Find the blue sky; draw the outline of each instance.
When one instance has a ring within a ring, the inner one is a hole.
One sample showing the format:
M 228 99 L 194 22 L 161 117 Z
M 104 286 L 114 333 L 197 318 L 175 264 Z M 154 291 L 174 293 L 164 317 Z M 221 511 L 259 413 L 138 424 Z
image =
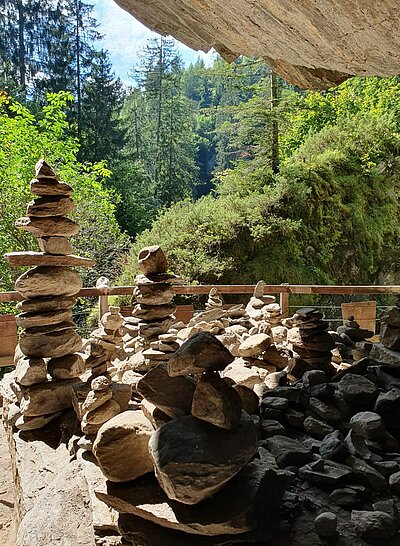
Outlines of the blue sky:
M 128 75 L 132 67 L 138 60 L 138 54 L 140 50 L 146 43 L 147 39 L 159 35 L 150 30 L 121 8 L 112 0 L 94 0 L 94 13 L 97 20 L 100 25 L 98 30 L 104 37 L 97 45 L 98 48 L 108 49 L 116 76 L 120 77 L 127 85 L 132 83 Z M 206 54 L 192 50 L 182 44 L 178 43 L 181 55 L 185 64 L 189 64 L 200 56 L 209 64 L 214 53 Z

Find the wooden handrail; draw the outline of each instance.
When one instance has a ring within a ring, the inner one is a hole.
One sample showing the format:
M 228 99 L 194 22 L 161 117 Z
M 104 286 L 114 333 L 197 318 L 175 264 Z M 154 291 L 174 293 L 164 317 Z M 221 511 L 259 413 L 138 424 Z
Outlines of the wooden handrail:
M 266 285 L 264 291 L 267 294 L 309 294 L 332 295 L 350 295 L 363 294 L 367 295 L 378 294 L 400 294 L 400 285 L 394 285 L 347 286 L 333 285 L 297 285 L 284 284 L 280 285 Z M 212 287 L 216 287 L 221 294 L 252 294 L 256 285 L 176 285 L 172 287 L 175 294 L 187 295 L 202 294 L 208 294 Z M 115 286 L 117 287 L 83 288 L 78 292 L 77 297 L 90 297 L 120 295 L 133 295 L 134 286 Z M 8 292 L 0 292 L 0 303 L 20 301 L 23 299 L 18 292 L 14 291 Z

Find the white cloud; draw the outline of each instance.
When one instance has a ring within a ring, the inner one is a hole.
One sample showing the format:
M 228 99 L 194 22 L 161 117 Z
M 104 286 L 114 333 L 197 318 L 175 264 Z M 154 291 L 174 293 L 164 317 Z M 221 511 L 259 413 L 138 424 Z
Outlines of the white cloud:
M 132 83 L 129 77 L 129 73 L 133 66 L 138 60 L 138 56 L 140 49 L 144 47 L 148 39 L 154 37 L 158 36 L 158 34 L 150 30 L 121 8 L 112 0 L 94 0 L 94 6 L 95 16 L 99 24 L 99 32 L 105 37 L 96 45 L 109 51 L 112 64 L 115 72 L 118 77 L 127 84 Z M 208 53 L 194 51 L 182 44 L 178 43 L 181 54 L 183 59 L 186 64 L 196 60 L 199 56 L 205 60 L 206 64 L 211 64 L 214 55 L 213 51 Z

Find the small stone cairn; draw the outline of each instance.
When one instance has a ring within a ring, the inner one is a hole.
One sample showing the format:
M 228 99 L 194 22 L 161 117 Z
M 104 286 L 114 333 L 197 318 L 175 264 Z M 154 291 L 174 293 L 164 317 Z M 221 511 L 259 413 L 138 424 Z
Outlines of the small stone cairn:
M 64 216 L 74 210 L 74 204 L 71 198 L 73 190 L 68 184 L 59 181 L 55 172 L 43 159 L 36 164 L 36 178 L 30 182 L 31 191 L 36 198 L 28 204 L 26 216 L 17 220 L 16 227 L 29 232 L 36 238 L 41 252 L 14 252 L 4 255 L 10 266 L 34 266 L 16 280 L 15 287 L 24 300 L 17 305 L 20 313 L 16 318 L 18 326 L 22 328 L 14 360 L 16 367 L 14 375 L 15 387 L 19 408 L 15 413 L 15 426 L 22 430 L 41 428 L 71 406 L 71 387 L 85 368 L 84 360 L 81 354 L 82 342 L 72 319 L 72 307 L 75 300 L 74 296 L 82 287 L 80 276 L 71 267 L 92 267 L 95 263 L 89 259 L 73 255 L 71 245 L 68 239 L 79 231 L 79 225 Z
M 373 344 L 367 340 L 373 336 L 374 332 L 360 327 L 359 323 L 355 320 L 353 316 L 349 316 L 348 319 L 344 320 L 344 324 L 338 327 L 336 332 L 331 332 L 336 344 L 335 348 L 332 352 L 334 357 L 333 360 L 336 364 L 350 365 L 359 360 L 368 356 Z
M 289 328 L 287 335 L 289 346 L 293 354 L 290 366 L 290 371 L 291 375 L 298 379 L 307 371 L 314 369 L 320 369 L 329 373 L 330 364 L 332 359 L 331 350 L 336 346 L 333 338 L 327 331 L 329 323 L 323 320 L 323 314 L 315 308 L 310 307 L 306 307 L 297 310 L 293 317 L 283 320 L 283 324 Z
M 84 435 L 78 442 L 79 447 L 87 450 L 91 450 L 95 436 L 102 425 L 113 417 L 126 410 L 131 396 L 131 387 L 125 384 L 113 382 L 108 370 L 111 366 L 111 360 L 116 351 L 121 340 L 121 336 L 119 332 L 124 320 L 119 307 L 110 306 L 109 311 L 105 313 L 101 319 L 101 326 L 93 332 L 88 342 L 87 348 L 89 355 L 86 361 L 86 369 L 91 371 L 90 375 L 85 383 L 74 387 L 73 392 L 73 405 L 78 418 L 81 423 L 81 429 Z
M 135 306 L 131 317 L 126 317 L 123 327 L 124 354 L 120 354 L 120 366 L 119 373 L 129 370 L 136 372 L 145 372 L 162 362 L 167 362 L 172 354 L 179 346 L 176 341 L 176 334 L 178 330 L 169 331 L 175 320 L 174 313 L 177 307 L 173 302 L 173 294 L 172 285 L 183 281 L 180 277 L 167 273 L 168 265 L 164 252 L 159 246 L 151 246 L 141 249 L 138 255 L 138 264 L 142 273 L 136 276 L 135 283 L 134 296 L 137 302 Z
M 389 369 L 393 371 L 400 369 L 400 295 L 396 301 L 395 305 L 387 310 L 381 317 L 380 343 L 374 343 L 369 354 L 370 359 L 379 363 L 385 366 Z

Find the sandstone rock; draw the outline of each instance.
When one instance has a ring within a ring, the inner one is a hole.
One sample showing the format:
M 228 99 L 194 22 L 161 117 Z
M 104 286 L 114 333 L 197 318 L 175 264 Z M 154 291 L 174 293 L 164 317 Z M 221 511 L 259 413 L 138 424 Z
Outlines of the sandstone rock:
M 13 267 L 30 266 L 36 266 L 77 267 L 93 267 L 96 263 L 91 259 L 73 255 L 56 255 L 30 251 L 24 251 L 22 252 L 14 252 L 5 254 L 4 256 L 8 263 Z
M 243 385 L 251 389 L 258 385 L 262 383 L 268 375 L 268 372 L 262 368 L 260 368 L 253 366 L 247 366 L 243 360 L 244 359 L 235 359 L 223 372 L 223 377 L 230 379 L 238 385 Z
M 48 296 L 46 297 L 39 297 L 31 299 L 25 300 L 16 304 L 17 309 L 22 312 L 40 314 L 59 310 L 63 310 L 68 309 L 72 307 L 75 301 L 75 297 L 65 296 Z
M 138 392 L 147 400 L 153 404 L 166 414 L 173 418 L 179 417 L 190 414 L 194 392 L 196 387 L 195 383 L 191 379 L 184 377 L 169 377 L 166 365 L 160 365 L 147 372 L 145 376 L 138 382 L 137 387 Z
M 238 393 L 230 386 L 216 373 L 206 373 L 201 378 L 197 384 L 194 393 L 191 411 L 193 416 L 210 423 L 218 427 L 229 430 L 234 428 L 240 422 L 242 406 L 241 399 Z
M 83 373 L 85 369 L 85 364 L 83 359 L 81 355 L 77 353 L 73 353 L 62 357 L 56 358 L 52 358 L 48 361 L 47 368 L 49 373 L 53 379 L 61 380 L 70 379 L 77 377 Z
M 145 247 L 140 250 L 138 256 L 138 263 L 141 271 L 145 274 L 154 274 L 163 273 L 167 271 L 168 267 L 168 263 L 166 259 L 165 255 L 159 245 L 155 245 L 153 246 Z
M 286 341 L 287 339 L 287 328 L 283 326 L 275 326 L 271 328 L 271 332 L 273 340 L 276 343 L 281 343 Z
M 37 239 L 39 247 L 41 251 L 47 254 L 66 255 L 72 254 L 73 250 L 70 241 L 65 237 L 41 237 Z
M 67 184 L 63 182 L 58 182 L 50 184 L 40 179 L 33 179 L 30 183 L 30 190 L 32 194 L 40 196 L 70 196 L 74 193 L 72 187 Z
M 55 413 L 45 415 L 35 416 L 30 417 L 25 415 L 20 415 L 15 424 L 16 428 L 22 431 L 27 431 L 40 429 L 44 427 L 53 420 L 61 416 L 64 411 L 60 411 Z
M 87 394 L 83 401 L 79 402 L 79 396 L 73 399 L 78 402 L 78 406 L 74 401 L 74 406 L 76 411 L 78 409 L 77 413 L 79 418 L 82 419 L 83 415 L 88 412 L 92 411 L 98 408 L 104 404 L 112 398 L 112 393 L 111 389 L 107 389 L 99 391 L 94 391 L 90 390 Z
M 176 305 L 172 302 L 161 305 L 153 305 L 137 304 L 133 310 L 132 315 L 138 318 L 145 320 L 155 320 L 164 318 L 171 315 L 175 313 L 176 309 Z
M 37 326 L 45 326 L 59 323 L 67 321 L 72 321 L 73 318 L 71 309 L 63 309 L 59 310 L 56 310 L 43 313 L 23 313 L 16 315 L 16 319 L 17 325 L 23 328 L 29 328 Z
M 155 432 L 149 443 L 149 450 L 155 465 L 156 474 L 160 484 L 170 499 L 174 499 L 184 504 L 196 504 L 213 495 L 218 491 L 248 463 L 256 452 L 257 444 L 257 430 L 251 418 L 243 411 L 241 420 L 235 429 L 227 431 L 199 420 L 191 416 L 184 416 L 167 423 Z
M 314 521 L 314 527 L 317 533 L 320 537 L 327 538 L 334 537 L 337 532 L 337 516 L 331 512 L 323 512 L 316 517 Z
M 389 484 L 391 489 L 396 495 L 400 496 L 400 471 L 398 471 L 390 475 L 389 480 Z
M 251 336 L 247 338 L 240 344 L 239 349 L 239 355 L 244 357 L 251 356 L 255 356 L 259 355 L 263 352 L 268 349 L 272 341 L 271 337 L 265 334 L 257 334 Z
M 79 274 L 66 267 L 54 267 L 38 266 L 24 273 L 16 280 L 15 287 L 18 292 L 25 298 L 37 298 L 45 296 L 71 296 L 77 293 L 82 287 L 82 282 Z
M 384 439 L 386 431 L 385 426 L 383 422 L 381 417 L 377 414 L 369 411 L 360 412 L 353 416 L 350 421 L 350 425 L 354 432 L 359 435 L 366 439 L 379 441 Z
M 111 383 L 111 381 L 108 377 L 104 376 L 99 376 L 97 377 L 91 381 L 91 390 L 98 392 L 102 391 L 107 390 Z
M 25 387 L 21 388 L 20 408 L 25 417 L 35 417 L 54 413 L 72 407 L 72 386 L 80 382 L 78 379 L 71 380 L 59 381 L 55 382 L 51 381 L 37 385 Z
M 187 544 L 192 544 L 192 538 L 199 534 L 205 537 L 224 534 L 235 535 L 249 531 L 263 522 L 267 522 L 271 525 L 277 511 L 287 479 L 284 472 L 278 470 L 267 450 L 260 449 L 255 459 L 233 478 L 222 490 L 200 504 L 189 507 L 170 500 L 160 487 L 153 476 L 145 476 L 134 482 L 129 488 L 112 483 L 106 493 L 96 493 L 99 498 L 120 512 L 136 515 L 163 527 L 183 531 L 189 534 Z
M 202 373 L 209 370 L 222 370 L 235 359 L 216 337 L 206 332 L 199 332 L 187 340 L 174 354 L 168 363 L 168 373 L 172 376 Z
M 15 371 L 14 377 L 16 382 L 24 386 L 29 386 L 47 381 L 47 369 L 45 361 L 41 358 L 32 359 L 30 358 L 23 357 L 18 360 Z
M 168 331 L 174 321 L 173 317 L 168 316 L 162 319 L 154 320 L 147 322 L 139 322 L 139 335 L 145 338 L 145 339 L 154 338 Z
M 397 530 L 396 524 L 392 516 L 385 512 L 377 511 L 361 511 L 353 510 L 351 514 L 351 521 L 355 527 L 357 534 L 365 540 L 379 540 L 379 541 L 394 537 Z
M 85 414 L 83 418 L 88 424 L 101 425 L 120 413 L 121 409 L 118 403 L 111 399 L 107 401 L 99 407 Z
M 76 209 L 73 200 L 68 197 L 41 197 L 37 199 L 30 201 L 27 206 L 26 216 L 46 217 L 51 216 L 64 216 Z
M 80 337 L 72 327 L 64 329 L 56 330 L 52 332 L 45 331 L 42 333 L 39 332 L 31 333 L 32 329 L 24 330 L 20 335 L 20 345 L 21 349 L 25 355 L 31 358 L 58 358 L 81 350 L 82 346 L 82 342 Z
M 124 322 L 124 318 L 120 313 L 120 308 L 115 306 L 110 306 L 109 311 L 104 314 L 101 318 L 101 323 L 106 330 L 116 331 L 122 326 Z
M 111 482 L 123 482 L 133 480 L 153 470 L 153 464 L 148 451 L 148 445 L 153 429 L 150 423 L 141 411 L 126 411 L 114 417 L 104 424 L 99 430 L 93 446 L 93 452 L 103 473 Z
M 235 385 L 234 383 L 233 388 L 238 394 L 241 400 L 243 410 L 250 415 L 257 413 L 258 408 L 259 404 L 259 399 L 255 392 L 250 388 L 243 385 Z
M 55 170 L 43 159 L 41 159 L 36 163 L 35 168 L 35 172 L 36 176 L 38 179 L 45 178 L 53 179 L 55 184 L 57 181 L 57 176 Z
M 340 412 L 334 405 L 330 404 L 318 399 L 319 398 L 310 397 L 309 402 L 309 409 L 315 414 L 322 419 L 330 423 L 334 423 L 339 421 L 343 418 Z
M 36 217 L 30 217 L 26 216 L 18 219 L 15 223 L 15 227 L 18 229 L 22 229 L 31 233 L 37 237 L 48 237 L 53 236 L 70 237 L 76 235 L 80 229 L 78 224 L 67 218 L 58 216 L 38 218 Z
M 158 428 L 171 420 L 170 416 L 163 412 L 153 404 L 144 398 L 141 402 L 141 409 L 146 417 L 152 425 L 154 429 Z
M 133 294 L 137 302 L 141 305 L 164 305 L 170 303 L 174 296 L 173 290 L 169 284 L 156 284 L 152 285 L 144 285 L 136 286 L 134 290 Z

